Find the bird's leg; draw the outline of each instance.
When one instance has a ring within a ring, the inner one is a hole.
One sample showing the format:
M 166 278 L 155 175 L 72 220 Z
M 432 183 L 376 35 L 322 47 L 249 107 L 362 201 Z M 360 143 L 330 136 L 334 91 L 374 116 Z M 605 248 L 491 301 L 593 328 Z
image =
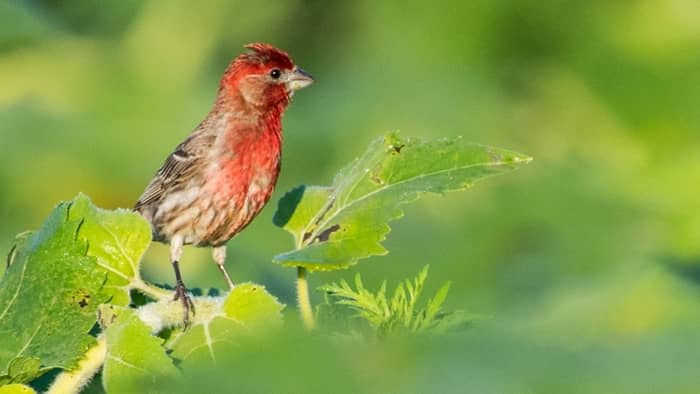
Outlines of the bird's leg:
M 174 236 L 170 243 L 170 249 L 171 261 L 176 278 L 175 295 L 173 299 L 175 301 L 179 299 L 183 305 L 184 313 L 183 323 L 185 327 L 188 327 L 190 322 L 190 311 L 194 316 L 195 310 L 191 297 L 187 293 L 187 289 L 183 283 L 179 267 L 179 261 L 182 254 L 183 241 L 181 236 Z
M 219 269 L 223 275 L 230 289 L 234 289 L 234 285 L 229 275 L 224 266 L 226 258 L 226 245 L 221 245 L 212 249 L 212 254 L 213 258 Z

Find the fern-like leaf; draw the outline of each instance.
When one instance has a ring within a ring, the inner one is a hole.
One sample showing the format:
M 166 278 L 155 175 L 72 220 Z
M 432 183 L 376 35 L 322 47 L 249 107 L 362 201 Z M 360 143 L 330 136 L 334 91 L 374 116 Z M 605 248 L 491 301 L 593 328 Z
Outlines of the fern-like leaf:
M 399 283 L 393 292 L 390 301 L 386 295 L 386 281 L 383 281 L 377 292 L 373 293 L 364 287 L 360 274 L 355 275 L 355 290 L 344 280 L 322 286 L 318 289 L 327 293 L 326 306 L 340 306 L 347 307 L 355 312 L 354 317 L 366 321 L 380 338 L 399 330 L 415 333 L 422 332 L 444 332 L 464 325 L 473 319 L 474 315 L 469 315 L 461 311 L 446 312 L 442 310 L 442 306 L 448 294 L 450 282 L 445 283 L 424 305 L 419 306 L 418 302 L 428 275 L 429 268 L 427 264 L 413 280 L 407 279 Z

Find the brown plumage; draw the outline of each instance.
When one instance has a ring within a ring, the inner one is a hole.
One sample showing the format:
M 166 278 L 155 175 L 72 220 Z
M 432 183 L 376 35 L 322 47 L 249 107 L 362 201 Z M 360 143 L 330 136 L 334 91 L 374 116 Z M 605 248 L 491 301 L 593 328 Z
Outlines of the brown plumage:
M 170 244 L 171 258 L 176 277 L 175 300 L 180 299 L 185 309 L 185 324 L 189 321 L 189 312 L 193 307 L 180 274 L 178 266 L 183 245 L 191 244 L 202 247 L 213 247 L 213 257 L 230 287 L 232 282 L 224 267 L 226 242 L 250 223 L 270 198 L 279 173 L 282 137 L 281 118 L 294 92 L 313 83 L 311 76 L 296 66 L 286 53 L 269 45 L 257 43 L 245 46 L 251 51 L 237 57 L 227 68 L 220 83 L 218 94 L 212 110 L 199 125 L 170 155 L 148 185 L 134 208 L 151 223 L 154 240 Z

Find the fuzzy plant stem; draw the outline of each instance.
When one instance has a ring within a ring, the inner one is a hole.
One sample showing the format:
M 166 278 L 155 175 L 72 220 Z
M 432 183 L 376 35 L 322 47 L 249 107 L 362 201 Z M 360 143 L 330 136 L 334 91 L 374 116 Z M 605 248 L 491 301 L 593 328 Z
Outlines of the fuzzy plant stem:
M 139 278 L 136 279 L 131 282 L 131 286 L 132 288 L 137 290 L 147 296 L 157 301 L 169 300 L 173 298 L 173 292 L 158 287 L 145 282 Z
M 297 267 L 297 290 L 298 304 L 304 325 L 307 330 L 312 330 L 315 326 L 315 322 L 313 312 L 311 305 L 308 285 L 306 268 L 302 267 Z
M 103 365 L 106 355 L 106 341 L 104 336 L 99 336 L 96 345 L 89 349 L 85 356 L 79 363 L 75 370 L 62 372 L 57 377 L 46 393 L 47 394 L 77 394 L 84 388 Z

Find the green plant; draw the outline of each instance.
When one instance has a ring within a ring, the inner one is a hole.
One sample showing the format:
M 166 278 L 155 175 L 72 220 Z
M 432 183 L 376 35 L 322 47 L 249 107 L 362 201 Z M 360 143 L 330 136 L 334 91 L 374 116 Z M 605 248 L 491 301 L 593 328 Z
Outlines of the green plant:
M 297 291 L 300 311 L 307 328 L 313 328 L 315 323 L 308 291 L 307 272 L 345 269 L 368 257 L 388 253 L 381 243 L 390 229 L 388 223 L 403 216 L 401 205 L 414 201 L 424 193 L 442 193 L 467 189 L 479 180 L 511 171 L 530 161 L 529 157 L 510 151 L 464 142 L 460 138 L 425 141 L 401 138 L 398 133 L 390 133 L 371 143 L 366 152 L 338 173 L 330 187 L 300 185 L 281 198 L 273 222 L 293 234 L 295 249 L 273 257 L 276 263 L 297 269 Z
M 281 328 L 283 305 L 260 285 L 245 282 L 224 295 L 193 297 L 196 312 L 190 328 L 182 328 L 181 309 L 170 291 L 148 283 L 140 277 L 141 258 L 151 241 L 150 225 L 136 213 L 121 209 L 110 211 L 96 208 L 85 195 L 79 195 L 72 201 L 59 204 L 38 231 L 19 236 L 8 258 L 8 268 L 0 282 L 0 385 L 6 385 L 5 392 L 24 392 L 50 370 L 64 371 L 52 380 L 48 393 L 78 392 L 101 369 L 101 387 L 110 392 L 157 392 L 161 382 L 182 379 L 183 373 L 196 364 L 215 362 L 218 354 L 236 351 L 238 345 Z M 380 243 L 389 229 L 387 222 L 403 215 L 399 205 L 415 200 L 421 193 L 460 190 L 485 177 L 515 169 L 530 158 L 503 150 L 447 140 L 427 142 L 403 140 L 393 133 L 373 142 L 367 152 L 337 175 L 332 187 L 297 187 L 282 198 L 273 222 L 295 235 L 296 249 L 275 257 L 275 262 L 298 269 L 299 306 L 307 328 L 315 324 L 308 293 L 307 272 L 348 268 L 362 258 L 387 253 Z M 384 336 L 400 328 L 413 332 L 439 332 L 469 320 L 462 312 L 445 313 L 440 310 L 450 285 L 445 285 L 422 307 L 417 303 L 427 276 L 427 266 L 414 280 L 400 283 L 389 300 L 384 283 L 376 295 L 365 289 L 358 274 L 355 290 L 343 281 L 322 287 L 339 307 L 348 306 Z M 131 298 L 135 291 L 147 297 L 146 304 L 134 305 Z
M 356 312 L 355 316 L 368 323 L 381 337 L 396 331 L 404 331 L 414 333 L 428 332 L 433 333 L 441 333 L 466 324 L 475 317 L 466 314 L 461 310 L 449 312 L 442 311 L 442 305 L 446 298 L 450 287 L 450 282 L 445 283 L 422 307 L 418 304 L 430 266 L 426 265 L 412 281 L 407 279 L 397 285 L 390 298 L 386 293 L 387 282 L 383 281 L 378 291 L 374 293 L 365 288 L 358 272 L 355 277 L 355 290 L 345 280 L 321 286 L 319 289 L 327 293 L 326 303 L 320 306 L 330 308 L 345 306 Z

